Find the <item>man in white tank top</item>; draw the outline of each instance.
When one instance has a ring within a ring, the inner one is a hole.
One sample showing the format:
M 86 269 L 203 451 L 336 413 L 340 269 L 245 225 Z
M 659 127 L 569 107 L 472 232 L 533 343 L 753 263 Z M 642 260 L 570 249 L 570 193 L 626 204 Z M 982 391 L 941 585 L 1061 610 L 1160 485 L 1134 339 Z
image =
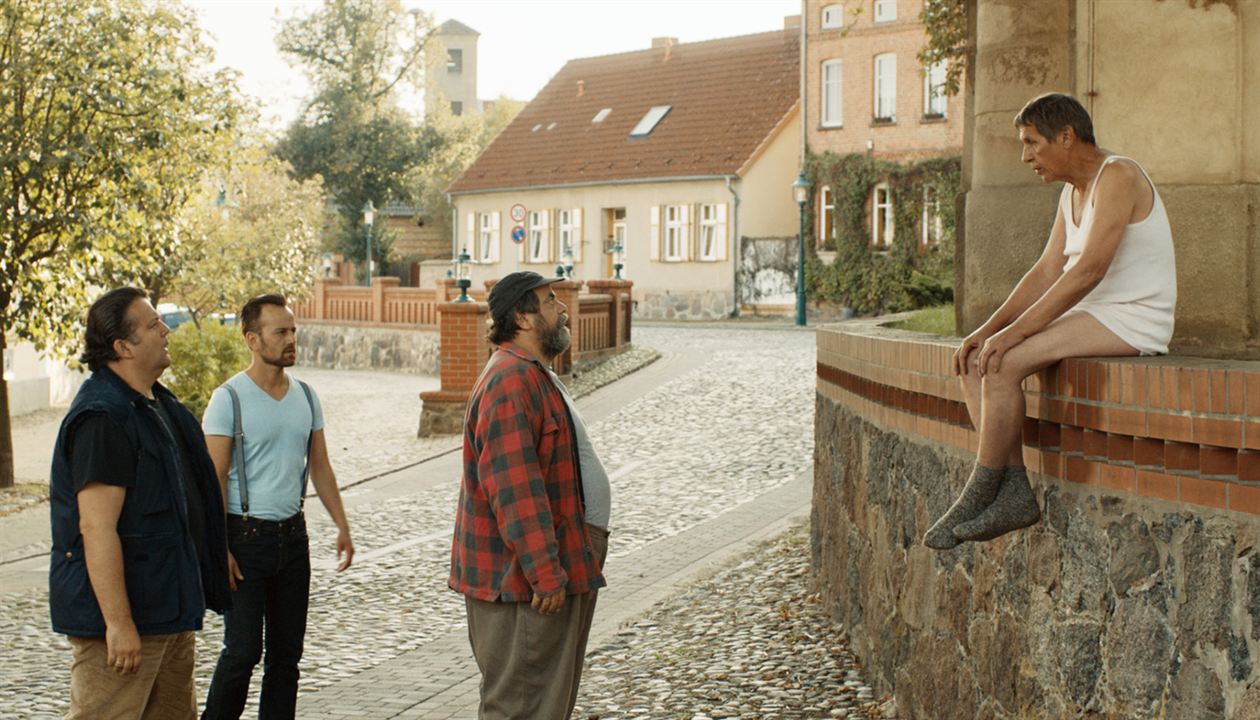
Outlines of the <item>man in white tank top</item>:
M 1143 169 L 1132 160 L 1111 155 L 1097 146 L 1089 114 L 1074 97 L 1051 93 L 1032 99 L 1014 119 L 1022 145 L 1022 158 L 1044 182 L 1065 183 L 1050 238 L 1042 254 L 995 313 L 963 341 L 953 357 L 953 370 L 961 379 L 968 411 L 980 434 L 976 465 L 958 500 L 924 535 L 924 545 L 944 551 L 966 540 L 987 540 L 1037 522 L 1041 515 L 1022 460 L 1022 429 L 1025 410 L 1023 379 L 1067 357 L 1127 356 L 1164 353 L 1172 333 L 1176 288 L 1171 232 L 1161 199 Z

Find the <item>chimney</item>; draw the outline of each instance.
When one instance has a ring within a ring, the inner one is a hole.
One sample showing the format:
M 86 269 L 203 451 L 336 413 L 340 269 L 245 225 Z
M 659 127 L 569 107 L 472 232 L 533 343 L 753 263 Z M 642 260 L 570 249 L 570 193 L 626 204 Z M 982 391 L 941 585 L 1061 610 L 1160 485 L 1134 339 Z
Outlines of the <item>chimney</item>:
M 652 49 L 663 48 L 668 48 L 678 43 L 678 39 L 675 37 L 657 37 L 652 38 L 651 47 Z
M 801 25 L 801 14 L 792 15 L 784 16 L 784 29 L 799 29 Z
M 585 80 L 578 80 L 576 84 L 577 84 L 577 97 L 583 97 L 585 90 Z

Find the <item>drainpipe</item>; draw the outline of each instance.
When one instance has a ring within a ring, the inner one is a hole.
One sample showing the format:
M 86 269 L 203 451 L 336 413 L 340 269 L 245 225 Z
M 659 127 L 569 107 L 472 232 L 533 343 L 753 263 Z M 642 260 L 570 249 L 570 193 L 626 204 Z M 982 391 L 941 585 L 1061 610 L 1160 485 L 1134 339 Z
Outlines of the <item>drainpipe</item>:
M 733 197 L 732 216 L 732 256 L 734 260 L 733 286 L 734 290 L 734 298 L 733 309 L 731 317 L 739 317 L 741 309 L 741 293 L 740 272 L 742 264 L 742 241 L 739 233 L 740 203 L 740 196 L 732 184 L 736 176 L 729 174 L 726 178 L 726 187 Z

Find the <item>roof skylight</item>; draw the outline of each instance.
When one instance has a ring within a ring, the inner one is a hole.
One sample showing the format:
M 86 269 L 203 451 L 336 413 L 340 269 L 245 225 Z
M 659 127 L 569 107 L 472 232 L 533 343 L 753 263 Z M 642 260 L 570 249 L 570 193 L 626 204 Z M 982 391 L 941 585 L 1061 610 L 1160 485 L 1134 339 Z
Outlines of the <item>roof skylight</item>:
M 645 137 L 650 134 L 655 127 L 668 113 L 673 107 L 665 104 L 665 106 L 654 106 L 649 110 L 630 133 L 631 138 Z
M 594 124 L 596 123 L 600 123 L 609 116 L 612 110 L 611 108 L 603 108 L 594 116 L 591 122 Z

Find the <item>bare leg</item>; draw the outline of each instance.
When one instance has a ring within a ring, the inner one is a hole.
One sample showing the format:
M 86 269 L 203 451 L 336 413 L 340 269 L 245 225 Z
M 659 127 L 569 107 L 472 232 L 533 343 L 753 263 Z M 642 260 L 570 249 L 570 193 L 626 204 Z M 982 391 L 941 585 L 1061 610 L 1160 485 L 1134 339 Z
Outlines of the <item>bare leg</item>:
M 1002 468 L 1022 444 L 1022 425 L 1026 410 L 1022 384 L 1026 377 L 1065 358 L 1080 357 L 1134 356 L 1139 353 L 1091 316 L 1082 312 L 1066 314 L 1008 352 L 1002 360 L 1000 370 L 986 374 L 981 382 L 982 411 L 979 449 L 976 457 L 981 465 L 994 468 Z
M 983 412 L 982 391 L 982 380 L 975 364 L 976 357 L 979 353 L 978 349 L 971 352 L 965 360 L 966 365 L 970 368 L 969 372 L 959 377 L 963 392 L 967 409 L 973 425 L 978 432 L 981 428 Z M 1022 442 L 1014 447 L 1007 461 L 1008 465 L 1022 466 L 1024 464 Z
M 1001 371 L 988 373 L 981 384 L 984 413 L 976 473 L 990 472 L 1001 465 L 989 463 L 1009 455 L 1010 449 L 1022 446 L 1021 428 L 1025 410 L 1022 381 L 1028 375 L 1066 357 L 1131 356 L 1138 352 L 1122 341 L 1091 316 L 1077 312 L 1063 317 L 1009 352 L 1003 360 Z M 1002 484 L 994 502 L 972 519 L 956 524 L 952 532 L 958 540 L 988 540 L 1010 531 L 1032 525 L 1040 518 L 1040 512 L 1023 468 L 1007 466 L 1003 474 Z

